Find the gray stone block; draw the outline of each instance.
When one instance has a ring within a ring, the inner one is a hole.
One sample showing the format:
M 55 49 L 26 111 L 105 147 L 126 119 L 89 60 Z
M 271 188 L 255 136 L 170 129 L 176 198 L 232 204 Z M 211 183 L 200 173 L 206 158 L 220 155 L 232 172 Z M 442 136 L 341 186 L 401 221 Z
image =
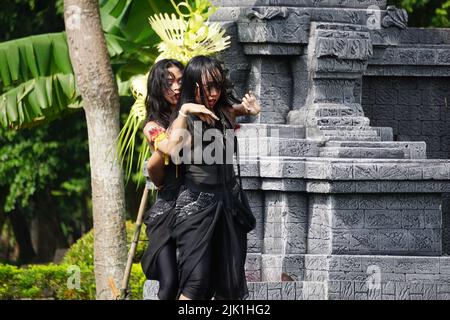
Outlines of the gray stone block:
M 354 282 L 350 281 L 343 281 L 341 285 L 341 299 L 344 300 L 354 300 L 355 298 L 354 286 Z
M 348 232 L 350 241 L 349 245 L 347 249 L 348 253 L 352 253 L 356 254 L 361 253 L 361 254 L 368 253 L 372 253 L 377 252 L 380 248 L 380 242 L 379 237 L 376 230 L 360 229 L 362 230 L 352 230 Z
M 350 256 L 342 256 L 340 260 L 340 269 L 343 271 L 349 271 L 353 272 L 358 271 L 362 271 L 362 261 L 360 256 L 354 256 L 356 257 Z
M 375 268 L 376 270 L 380 270 L 383 274 L 388 273 L 394 273 L 395 268 L 394 267 L 394 258 L 389 256 L 363 256 L 361 257 L 362 261 L 362 270 L 367 273 Z
M 434 283 L 438 282 L 439 278 L 439 275 L 429 274 L 406 274 L 406 281 L 409 282 L 416 282 L 420 281 L 423 282 Z
M 416 258 L 414 262 L 415 264 L 415 272 L 419 274 L 438 274 L 439 272 L 439 258 L 437 257 L 429 257 L 425 258 Z
M 338 209 L 333 211 L 332 222 L 332 226 L 334 229 L 338 229 L 363 228 L 364 224 L 364 210 L 346 210 Z
M 283 300 L 296 300 L 296 290 L 295 285 L 296 287 L 296 282 L 285 282 L 283 283 L 282 284 L 282 296 Z
M 440 257 L 439 260 L 439 273 L 444 275 L 448 275 L 449 279 L 450 277 L 450 257 Z
M 268 290 L 267 299 L 270 300 L 281 300 L 282 298 L 282 284 L 280 283 L 268 283 Z
M 253 285 L 253 289 L 254 293 L 253 298 L 255 300 L 267 300 L 268 298 L 268 284 L 266 283 L 254 283 Z
M 387 209 L 388 210 L 365 210 L 365 228 L 386 229 L 394 229 L 402 227 L 402 216 L 400 211 L 396 211 Z
M 425 218 L 424 211 L 422 210 L 402 210 L 402 227 L 405 228 L 424 228 L 425 226 Z
M 387 281 L 389 282 L 383 282 L 381 285 L 381 290 L 382 294 L 387 295 L 395 295 L 396 289 L 396 287 L 395 282 Z
M 396 252 L 400 253 L 401 252 L 405 253 L 410 250 L 412 246 L 408 231 L 403 230 L 399 229 L 385 229 L 383 230 L 378 230 L 378 242 L 379 240 L 378 247 L 381 252 Z

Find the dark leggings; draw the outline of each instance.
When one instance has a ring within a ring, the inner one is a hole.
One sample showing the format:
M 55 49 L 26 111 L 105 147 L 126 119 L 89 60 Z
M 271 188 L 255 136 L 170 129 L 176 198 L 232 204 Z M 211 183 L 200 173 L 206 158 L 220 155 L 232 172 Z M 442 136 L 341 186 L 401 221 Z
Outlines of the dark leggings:
M 174 242 L 169 242 L 162 248 L 158 256 L 157 263 L 158 276 L 159 280 L 159 285 L 158 298 L 161 300 L 175 300 L 176 298 L 178 287 L 178 275 L 176 257 L 176 247 Z
M 208 249 L 205 253 L 201 259 L 192 271 L 183 288 L 182 287 L 182 292 L 183 296 L 193 300 L 207 300 L 212 298 L 211 277 L 211 272 L 212 258 L 211 249 Z

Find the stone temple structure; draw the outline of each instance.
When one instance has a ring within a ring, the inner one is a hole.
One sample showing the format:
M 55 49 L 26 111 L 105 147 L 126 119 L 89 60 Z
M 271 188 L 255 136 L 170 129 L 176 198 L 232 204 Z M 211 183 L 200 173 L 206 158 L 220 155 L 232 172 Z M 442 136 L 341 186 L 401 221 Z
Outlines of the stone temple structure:
M 450 299 L 450 200 L 450 160 L 450 155 L 450 30 L 407 28 L 407 12 L 387 5 L 386 0 L 217 0 L 213 3 L 219 7 L 213 20 L 221 22 L 232 39 L 232 46 L 221 55 L 240 96 L 251 89 L 261 101 L 262 111 L 258 117 L 243 119 L 240 134 L 241 169 L 246 189 L 257 220 L 257 228 L 249 234 L 246 272 L 251 299 L 370 299 L 423 300 Z M 147 281 L 143 299 L 151 299 L 156 287 Z

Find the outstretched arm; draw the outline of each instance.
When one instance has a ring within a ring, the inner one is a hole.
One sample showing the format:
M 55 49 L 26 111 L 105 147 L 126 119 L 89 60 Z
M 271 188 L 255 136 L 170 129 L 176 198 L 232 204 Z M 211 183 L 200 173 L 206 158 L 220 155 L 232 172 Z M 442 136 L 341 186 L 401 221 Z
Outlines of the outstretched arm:
M 253 115 L 254 116 L 259 114 L 261 110 L 260 104 L 259 103 L 251 90 L 250 92 L 246 94 L 242 100 L 242 104 L 233 105 L 233 108 L 235 116 Z
M 219 119 L 214 113 L 203 105 L 191 103 L 187 103 L 182 106 L 177 117 L 173 122 L 167 133 L 165 133 L 154 140 L 154 144 L 155 150 L 162 152 L 163 154 L 171 156 L 180 150 L 179 145 L 184 142 L 187 125 L 187 120 L 188 114 L 193 114 L 198 116 L 203 121 L 205 121 L 211 124 L 215 121 Z M 144 134 L 149 137 L 151 136 L 151 132 L 144 129 Z

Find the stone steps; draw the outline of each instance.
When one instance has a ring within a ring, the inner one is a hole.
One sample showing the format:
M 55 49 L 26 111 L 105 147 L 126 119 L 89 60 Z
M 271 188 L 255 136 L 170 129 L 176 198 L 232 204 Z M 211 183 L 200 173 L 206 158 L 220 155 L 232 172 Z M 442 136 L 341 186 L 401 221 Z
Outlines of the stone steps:
M 371 141 L 375 142 L 377 141 L 381 141 L 381 137 L 377 136 L 368 136 L 352 135 L 349 135 L 345 136 L 330 136 L 329 142 L 330 141 Z
M 320 118 L 325 117 L 364 117 L 364 114 L 359 105 L 355 104 L 354 108 L 350 105 L 330 104 L 317 104 L 315 106 L 314 115 Z
M 339 132 L 348 131 L 352 132 L 355 131 L 361 131 L 366 132 L 371 131 L 376 134 L 377 134 L 377 131 L 371 127 L 369 126 L 361 126 L 357 125 L 359 126 L 318 126 L 319 129 L 323 131 L 341 131 Z
M 247 282 L 249 294 L 247 300 L 326 300 L 326 282 L 302 281 L 289 281 L 283 282 Z M 148 280 L 144 283 L 143 294 L 143 300 L 158 300 L 157 293 L 159 289 L 159 282 L 154 280 Z
M 325 117 L 343 117 L 360 116 L 364 116 L 364 114 L 353 109 L 349 108 L 338 108 L 334 109 L 328 108 L 324 108 L 322 109 L 316 110 L 314 114 L 318 117 L 320 118 Z
M 347 127 L 343 128 L 335 127 L 320 127 L 320 130 L 326 135 L 333 135 L 340 136 L 351 135 L 372 136 L 378 136 L 378 135 L 377 131 L 369 127 L 360 128 L 358 127 Z
M 366 117 L 362 117 L 358 116 L 356 117 L 327 117 L 319 118 L 317 121 L 317 125 L 320 126 L 369 126 L 370 122 L 370 119 Z
M 396 300 L 400 301 L 409 300 L 450 300 L 450 283 L 441 283 L 418 281 L 386 281 L 382 279 L 380 283 L 377 283 L 376 278 L 370 279 L 366 273 L 366 281 L 360 281 L 337 280 L 331 281 L 305 281 L 273 282 L 248 282 L 249 294 L 248 300 L 352 300 Z
M 317 157 L 319 153 L 319 148 L 323 146 L 323 142 L 314 141 L 305 139 L 291 138 L 261 137 L 257 137 L 253 138 L 245 138 L 239 139 L 239 152 L 241 158 L 250 156 L 254 157 L 255 156 L 294 157 Z
M 406 281 L 386 281 L 382 279 L 382 283 L 377 283 L 366 274 L 366 281 L 341 280 L 323 281 L 289 281 L 267 282 L 247 282 L 249 293 L 247 300 L 450 300 L 450 284 L 442 282 Z M 144 283 L 143 296 L 143 300 L 159 300 L 157 296 L 159 285 L 158 281 L 148 280 Z
M 238 137 L 269 137 L 288 138 L 305 139 L 305 128 L 297 125 L 266 124 L 258 123 L 241 123 L 240 128 L 236 131 Z
M 326 148 L 340 148 L 344 149 L 351 148 L 374 149 L 399 149 L 403 151 L 405 159 L 426 159 L 426 143 L 418 141 L 418 142 L 389 141 L 378 141 L 374 142 L 368 141 L 328 141 L 325 145 Z
M 400 148 L 372 148 L 350 147 L 324 147 L 319 152 L 319 156 L 323 157 L 340 158 L 363 158 L 386 159 L 405 159 L 405 152 Z
M 378 135 L 377 131 L 367 127 L 363 130 L 358 128 L 351 130 L 336 130 L 336 126 L 335 128 L 325 130 L 322 128 L 320 130 L 324 136 L 330 140 L 335 140 L 366 141 L 381 141 L 381 137 Z
M 400 147 L 416 146 L 426 144 L 423 142 L 413 142 L 391 141 L 368 142 L 348 141 L 327 141 L 325 144 L 326 147 L 353 147 L 376 148 L 395 148 Z

